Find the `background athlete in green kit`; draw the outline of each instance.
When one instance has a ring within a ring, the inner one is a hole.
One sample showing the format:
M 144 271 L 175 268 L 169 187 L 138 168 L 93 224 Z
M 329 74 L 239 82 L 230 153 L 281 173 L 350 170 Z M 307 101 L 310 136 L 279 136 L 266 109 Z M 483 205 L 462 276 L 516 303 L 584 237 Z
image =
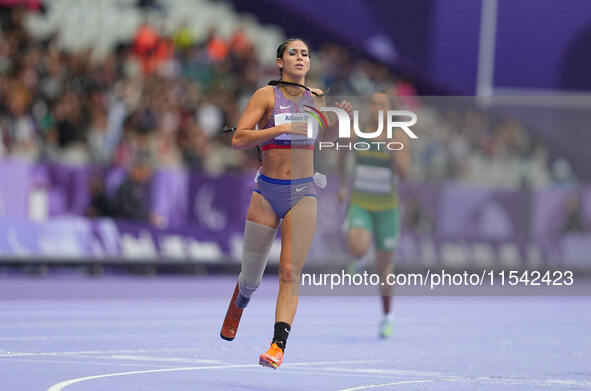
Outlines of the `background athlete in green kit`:
M 400 210 L 396 187 L 396 179 L 405 179 L 408 172 L 409 162 L 408 147 L 400 131 L 394 131 L 393 139 L 388 140 L 385 127 L 386 121 L 386 112 L 393 109 L 390 97 L 384 93 L 375 93 L 372 97 L 370 105 L 370 119 L 362 131 L 368 132 L 375 131 L 378 127 L 379 112 L 382 111 L 384 130 L 379 138 L 363 140 L 359 138 L 351 142 L 366 141 L 371 147 L 367 150 L 341 150 L 339 154 L 339 165 L 341 184 L 338 196 L 339 201 L 345 201 L 347 194 L 346 157 L 355 155 L 353 180 L 345 222 L 347 234 L 348 249 L 355 259 L 350 268 L 351 272 L 359 271 L 360 260 L 367 254 L 373 241 L 376 252 L 376 268 L 382 282 L 386 282 L 386 276 L 394 271 L 394 254 L 400 229 Z M 392 286 L 385 284 L 380 286 L 383 308 L 383 316 L 379 326 L 379 336 L 386 338 L 392 335 L 394 318 L 391 310 Z M 387 142 L 397 142 L 402 144 L 391 145 L 393 149 L 399 149 L 403 143 L 404 149 L 393 151 L 386 147 Z M 373 142 L 382 142 L 379 146 Z

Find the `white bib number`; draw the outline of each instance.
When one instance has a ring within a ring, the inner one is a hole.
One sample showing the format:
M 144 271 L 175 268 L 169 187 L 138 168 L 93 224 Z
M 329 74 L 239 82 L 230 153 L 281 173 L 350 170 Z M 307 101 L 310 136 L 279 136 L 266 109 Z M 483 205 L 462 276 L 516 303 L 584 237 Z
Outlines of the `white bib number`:
M 316 140 L 318 133 L 318 124 L 316 120 L 310 115 L 306 113 L 283 113 L 279 114 L 274 114 L 274 121 L 276 126 L 286 123 L 293 122 L 307 122 L 308 128 L 312 127 L 312 131 L 313 137 L 308 139 L 307 135 L 293 134 L 281 134 L 274 139 L 279 140 Z
M 390 194 L 393 188 L 393 179 L 392 172 L 389 168 L 364 165 L 358 164 L 355 169 L 354 189 L 375 194 Z

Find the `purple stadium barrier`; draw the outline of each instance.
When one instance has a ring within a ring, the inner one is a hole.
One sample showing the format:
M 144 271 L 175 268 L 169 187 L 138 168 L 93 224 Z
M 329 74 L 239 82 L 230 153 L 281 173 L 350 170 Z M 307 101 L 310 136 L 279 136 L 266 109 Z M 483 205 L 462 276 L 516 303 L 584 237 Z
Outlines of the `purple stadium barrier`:
M 216 262 L 239 259 L 244 221 L 252 187 L 253 173 L 210 177 L 200 173 L 170 170 L 156 172 L 152 184 L 152 209 L 166 219 L 167 227 L 159 228 L 147 224 L 82 217 L 89 202 L 88 179 L 98 171 L 94 168 L 74 168 L 57 165 L 30 165 L 14 162 L 1 162 L 0 170 L 0 258 L 102 259 L 205 261 Z M 486 189 L 457 184 L 442 185 L 414 184 L 399 187 L 403 208 L 403 230 L 397 256 L 400 263 L 469 265 L 474 262 L 534 264 L 538 263 L 552 264 L 569 263 L 581 266 L 590 265 L 587 255 L 591 252 L 588 230 L 591 213 L 591 189 L 552 188 L 534 191 Z M 329 178 L 329 186 L 320 193 L 319 215 L 317 233 L 310 254 L 311 262 L 334 263 L 346 259 L 341 228 L 344 206 L 335 202 L 337 178 Z M 567 213 L 564 205 L 573 193 L 579 196 L 582 226 L 579 232 L 566 232 Z M 120 183 L 122 176 L 120 168 L 106 172 L 105 178 L 117 176 Z M 39 206 L 39 193 L 45 194 L 46 201 Z M 112 193 L 116 187 L 112 183 L 107 192 Z

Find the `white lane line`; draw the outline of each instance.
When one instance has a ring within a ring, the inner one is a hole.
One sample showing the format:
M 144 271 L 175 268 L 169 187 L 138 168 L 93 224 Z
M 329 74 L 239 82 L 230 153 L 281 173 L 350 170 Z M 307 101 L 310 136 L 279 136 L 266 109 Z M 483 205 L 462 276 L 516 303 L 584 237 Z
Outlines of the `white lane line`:
M 451 377 L 440 372 L 426 371 L 414 370 L 392 369 L 364 368 L 326 367 L 321 368 L 317 369 L 325 371 L 347 372 L 347 371 L 351 372 L 371 374 L 390 375 L 412 377 L 425 377 L 429 378 L 438 377 L 444 377 L 446 378 Z
M 147 356 L 125 355 L 89 355 L 87 356 L 76 356 L 79 357 L 100 358 L 110 360 L 119 360 L 140 361 L 169 362 L 188 363 L 195 364 L 220 364 L 221 362 L 217 360 L 199 359 L 195 359 L 179 357 L 161 357 Z
M 399 381 L 395 382 L 378 384 L 368 385 L 364 385 L 356 387 L 337 390 L 340 391 L 352 391 L 363 390 L 373 388 L 385 387 L 389 386 L 398 385 L 418 383 L 423 383 L 434 382 L 434 380 L 427 379 L 423 380 L 417 380 Z
M 60 391 L 70 385 L 92 380 L 105 378 L 140 374 L 159 373 L 167 372 L 188 371 L 222 369 L 245 368 L 259 367 L 259 364 L 238 364 L 236 365 L 208 366 L 173 368 L 138 371 L 123 372 L 106 374 L 85 377 L 67 380 L 56 384 L 50 387 L 47 391 Z M 320 362 L 306 362 L 304 363 L 297 363 L 291 364 L 292 366 L 299 365 L 318 365 Z M 357 363 L 361 360 L 351 361 L 322 362 L 323 364 L 328 363 Z
M 337 374 L 333 373 L 316 370 L 312 368 L 306 367 L 287 367 L 288 364 L 283 364 L 281 368 L 281 373 L 287 375 L 301 376 L 299 375 L 304 374 L 319 376 L 324 376 L 333 377 L 337 376 L 342 377 L 370 378 L 375 381 L 376 378 L 382 378 L 390 380 L 392 379 L 392 376 L 382 375 L 358 374 L 345 372 Z M 232 371 L 243 372 L 248 372 L 253 373 L 248 369 L 235 369 Z
M 495 379 L 484 377 L 474 378 L 459 376 L 449 376 L 441 375 L 436 379 L 408 380 L 403 380 L 387 383 L 363 385 L 339 390 L 340 391 L 352 391 L 406 384 L 434 382 L 439 381 L 466 382 L 477 382 L 482 381 L 497 384 L 532 385 L 541 386 L 560 385 L 568 387 L 584 387 L 591 386 L 591 382 L 582 382 L 567 380 L 559 380 L 553 379 L 544 381 L 533 379 L 509 379 L 495 378 Z M 115 373 L 91 376 L 81 378 L 66 380 L 51 387 L 46 391 L 60 391 L 70 385 L 86 381 L 111 377 L 141 374 L 181 371 L 224 369 L 234 369 L 258 367 L 258 364 L 238 364 L 234 365 L 227 365 L 215 366 L 211 365 L 196 367 L 170 368 Z M 287 364 L 286 367 L 295 367 L 296 370 L 303 366 L 312 366 L 316 367 L 321 364 L 373 362 L 376 361 L 358 360 L 353 361 L 319 362 L 310 362 Z M 417 374 L 422 371 L 372 371 L 377 372 L 382 376 L 386 372 L 409 375 L 411 373 Z M 350 368 L 332 368 L 332 371 L 371 372 L 363 370 L 357 370 Z M 316 370 L 322 370 L 320 367 Z
M 423 377 L 432 379 L 432 381 L 440 381 L 466 383 L 478 383 L 480 382 L 492 384 L 516 385 L 529 386 L 547 387 L 551 386 L 565 388 L 591 388 L 591 382 L 563 379 L 564 380 L 547 379 L 516 378 L 506 377 L 492 377 L 484 376 L 476 377 L 456 375 L 447 375 L 440 372 L 433 372 L 413 370 L 372 369 L 355 368 L 321 367 L 316 370 L 335 373 L 353 373 L 413 377 Z
M 545 381 L 547 384 L 554 385 L 577 386 L 591 386 L 591 381 L 587 381 L 583 382 L 568 380 L 552 379 L 550 379 Z
M 308 366 L 312 365 L 316 366 L 319 365 L 323 365 L 330 364 L 328 365 L 343 364 L 357 364 L 380 363 L 384 360 L 343 360 L 341 361 L 323 361 L 313 362 L 293 363 L 285 364 L 284 366 L 294 367 L 301 366 Z M 348 370 L 347 368 L 343 370 Z
M 7 359 L 2 359 L 3 362 L 30 362 L 46 364 L 69 364 L 92 365 L 94 368 L 98 365 L 110 367 L 116 366 L 125 367 L 160 368 L 166 364 L 148 364 L 126 363 L 118 363 L 106 361 L 100 361 L 60 360 L 29 359 L 15 358 L 11 358 Z M 176 365 L 167 366 L 171 368 L 176 368 Z
M 6 328 L 10 329 L 17 328 L 60 328 L 93 327 L 97 328 L 108 327 L 134 327 L 139 326 L 144 328 L 147 324 L 151 327 L 158 326 L 166 326 L 175 325 L 175 327 L 184 326 L 191 326 L 193 327 L 200 324 L 200 323 L 211 322 L 211 319 L 206 319 L 195 316 L 195 317 L 189 320 L 180 320 L 172 318 L 164 320 L 162 319 L 147 320 L 149 319 L 139 320 L 118 320 L 112 321 L 106 320 L 84 321 L 71 321 L 67 322 L 61 321 L 52 322 L 48 321 L 32 322 L 22 322 L 10 323 L 4 322 L 0 323 L 0 328 Z
M 90 376 L 63 381 L 50 387 L 47 391 L 61 391 L 66 387 L 75 384 L 91 380 L 114 377 L 131 375 L 155 373 L 187 371 L 193 371 L 211 369 L 224 369 L 239 368 L 258 367 L 258 364 L 244 364 L 240 365 L 211 366 L 193 367 L 171 368 L 139 371 L 122 372 Z
M 0 337 L 0 342 L 21 341 L 41 341 L 45 340 L 49 341 L 58 340 L 75 340 L 96 339 L 100 338 L 104 339 L 119 338 L 123 338 L 127 339 L 134 338 L 146 339 L 153 338 L 177 338 L 180 336 L 189 336 L 193 337 L 197 334 L 193 332 L 194 333 L 179 333 L 143 334 L 95 334 L 73 335 L 67 335 L 47 336 L 43 335 L 39 336 L 26 336 L 4 337 Z
M 197 348 L 156 348 L 152 349 L 130 349 L 108 350 L 96 350 L 74 351 L 46 352 L 12 352 L 0 353 L 0 358 L 5 357 L 15 357 L 38 356 L 66 356 L 73 355 L 116 354 L 135 353 L 158 352 L 194 352 L 202 349 Z
M 59 311 L 43 311 L 25 312 L 16 310 L 0 309 L 4 312 L 0 316 L 0 320 L 11 320 L 16 321 L 23 318 L 53 318 L 57 319 L 81 317 L 88 318 L 152 318 L 163 317 L 184 318 L 201 315 L 211 317 L 215 314 L 202 314 L 197 311 L 173 311 L 145 310 L 147 311 L 128 309 L 130 310 L 113 308 L 114 309 L 94 309 L 90 310 L 87 308 L 73 311 L 66 309 Z
M 6 360 L 6 357 L 15 357 L 13 358 L 31 356 L 35 357 L 42 356 L 47 357 L 66 356 L 74 358 L 89 358 L 96 359 L 117 360 L 140 361 L 167 362 L 172 362 L 198 364 L 221 364 L 219 360 L 202 359 L 182 357 L 161 357 L 141 355 L 117 354 L 111 354 L 107 355 L 101 354 L 97 354 L 97 351 L 89 351 L 85 352 L 60 352 L 68 354 L 53 354 L 59 352 L 49 353 L 16 353 L 0 354 L 0 360 Z M 47 361 L 51 363 L 55 361 Z
M 111 317 L 115 318 L 122 317 L 155 318 L 157 315 L 163 317 L 176 317 L 180 318 L 192 316 L 203 315 L 213 317 L 215 314 L 203 314 L 199 311 L 195 309 L 191 310 L 171 310 L 157 309 L 115 308 L 92 307 L 91 311 L 88 307 L 76 309 L 45 310 L 23 311 L 19 309 L 8 309 L 0 307 L 0 311 L 2 311 L 2 315 L 0 315 L 0 319 L 5 320 L 10 319 L 29 318 L 47 318 L 82 317 L 89 318 Z

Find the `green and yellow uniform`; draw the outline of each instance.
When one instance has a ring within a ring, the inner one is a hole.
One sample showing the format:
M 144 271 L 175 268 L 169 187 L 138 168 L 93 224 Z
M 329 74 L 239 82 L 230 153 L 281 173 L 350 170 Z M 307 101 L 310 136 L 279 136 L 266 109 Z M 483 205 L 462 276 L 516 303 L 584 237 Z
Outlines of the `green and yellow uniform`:
M 378 145 L 369 143 L 371 149 L 355 151 L 355 164 L 353 184 L 346 221 L 348 231 L 353 228 L 363 228 L 372 233 L 377 250 L 394 251 L 396 247 L 400 226 L 399 202 L 396 187 L 394 174 L 392 168 L 392 152 L 382 143 L 378 150 Z

